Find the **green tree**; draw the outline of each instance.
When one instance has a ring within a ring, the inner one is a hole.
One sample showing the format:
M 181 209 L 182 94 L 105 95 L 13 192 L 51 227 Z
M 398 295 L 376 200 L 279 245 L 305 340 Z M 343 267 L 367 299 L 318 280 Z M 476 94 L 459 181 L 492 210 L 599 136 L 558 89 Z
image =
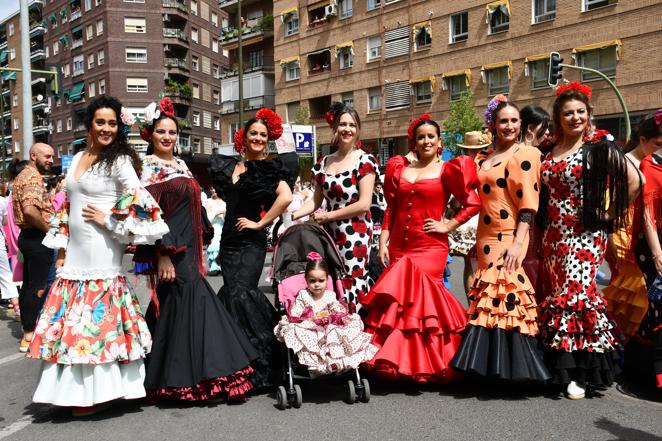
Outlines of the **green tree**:
M 473 94 L 471 90 L 463 92 L 458 100 L 451 102 L 449 117 L 443 122 L 444 136 L 444 146 L 456 156 L 461 155 L 461 149 L 457 146 L 458 138 L 461 140 L 465 133 L 471 131 L 478 131 L 482 130 L 483 124 L 482 120 L 476 113 L 473 101 Z
M 311 121 L 310 116 L 310 109 L 306 106 L 298 106 L 294 118 L 294 123 L 300 125 L 310 125 Z

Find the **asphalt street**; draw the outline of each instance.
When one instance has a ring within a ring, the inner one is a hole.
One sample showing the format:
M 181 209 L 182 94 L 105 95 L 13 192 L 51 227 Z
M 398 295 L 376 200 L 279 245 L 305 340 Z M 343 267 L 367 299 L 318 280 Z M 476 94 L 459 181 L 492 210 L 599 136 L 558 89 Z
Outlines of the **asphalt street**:
M 240 405 L 212 404 L 170 404 L 150 405 L 142 401 L 117 401 L 107 411 L 85 419 L 73 419 L 68 409 L 32 404 L 31 399 L 39 373 L 39 362 L 22 357 L 17 351 L 20 334 L 19 324 L 3 314 L 0 323 L 0 439 L 17 440 L 216 440 L 530 440 L 624 440 L 633 441 L 662 440 L 662 395 L 647 400 L 623 393 L 615 386 L 598 395 L 579 401 L 566 400 L 555 389 L 543 387 L 496 385 L 467 380 L 454 385 L 440 386 L 385 383 L 371 380 L 372 398 L 369 403 L 349 405 L 343 402 L 344 386 L 342 382 L 326 380 L 302 382 L 304 404 L 300 409 L 277 410 L 274 395 L 259 395 Z M 142 302 L 146 302 L 149 296 L 144 282 L 130 277 Z M 460 287 L 461 266 L 457 261 L 451 265 L 454 287 Z M 211 277 L 210 281 L 216 290 L 222 283 L 220 277 Z M 452 291 L 466 304 L 460 288 Z

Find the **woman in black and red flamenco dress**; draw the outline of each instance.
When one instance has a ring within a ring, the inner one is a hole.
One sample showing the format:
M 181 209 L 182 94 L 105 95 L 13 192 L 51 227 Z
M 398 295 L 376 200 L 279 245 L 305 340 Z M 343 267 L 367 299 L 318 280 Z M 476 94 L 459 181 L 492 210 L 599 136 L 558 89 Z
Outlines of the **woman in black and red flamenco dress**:
M 449 365 L 461 342 L 460 332 L 465 328 L 467 320 L 464 308 L 443 285 L 442 278 L 448 255 L 448 233 L 478 213 L 482 206 L 475 190 L 477 183 L 475 162 L 469 157 L 461 156 L 445 163 L 437 156 L 440 145 L 440 127 L 425 114 L 412 122 L 408 131 L 410 150 L 415 151 L 418 159 L 411 162 L 400 155 L 389 160 L 386 171 L 385 190 L 388 206 L 385 215 L 380 243 L 380 257 L 386 269 L 367 296 L 361 299 L 368 312 L 365 330 L 375 336 L 373 342 L 381 349 L 365 367 L 382 377 L 420 382 L 445 382 L 453 380 L 457 374 Z M 452 194 L 463 206 L 454 219 L 446 222 L 442 220 L 446 206 Z
M 141 182 L 160 205 L 170 232 L 153 246 L 139 246 L 134 257 L 137 273 L 146 273 L 159 278 L 151 280 L 156 293 L 145 316 L 153 338 L 152 350 L 147 362 L 145 385 L 149 396 L 155 398 L 194 401 L 212 400 L 243 401 L 252 387 L 249 379 L 253 371 L 249 363 L 258 356 L 257 352 L 206 280 L 203 250 L 203 235 L 208 243 L 214 233 L 201 206 L 201 189 L 184 162 L 173 155 L 178 133 L 178 127 L 169 99 L 163 98 L 157 115 L 149 106 L 145 116 L 157 116 L 140 133 L 149 143 L 147 155 L 143 160 Z
M 543 251 L 545 266 L 550 278 L 551 292 L 541 305 L 541 325 L 544 344 L 547 350 L 547 363 L 555 383 L 567 385 L 567 395 L 571 400 L 584 398 L 587 385 L 609 386 L 612 382 L 618 366 L 614 365 L 616 342 L 611 331 L 613 326 L 607 318 L 607 305 L 594 280 L 605 255 L 608 232 L 626 223 L 629 201 L 635 198 L 639 190 L 639 178 L 636 170 L 607 132 L 594 129 L 590 123 L 591 108 L 589 104 L 591 89 L 585 85 L 575 82 L 558 88 L 553 113 L 557 140 L 541 163 L 541 177 L 544 185 L 538 218 L 544 222 Z

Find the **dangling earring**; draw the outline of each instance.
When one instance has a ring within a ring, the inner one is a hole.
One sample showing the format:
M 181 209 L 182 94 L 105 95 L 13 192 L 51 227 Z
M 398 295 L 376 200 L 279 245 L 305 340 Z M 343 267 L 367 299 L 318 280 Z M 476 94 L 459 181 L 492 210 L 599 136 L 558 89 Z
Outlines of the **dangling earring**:
M 527 133 L 524 140 L 526 145 L 532 145 L 533 143 L 533 136 L 529 133 Z

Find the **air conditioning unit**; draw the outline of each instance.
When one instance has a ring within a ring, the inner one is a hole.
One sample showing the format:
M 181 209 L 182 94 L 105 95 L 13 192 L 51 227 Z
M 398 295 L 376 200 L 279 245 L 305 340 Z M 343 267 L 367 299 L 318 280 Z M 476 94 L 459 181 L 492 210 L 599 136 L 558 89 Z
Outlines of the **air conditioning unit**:
M 164 73 L 164 80 L 166 81 L 170 79 L 170 77 L 169 73 Z
M 163 21 L 166 22 L 170 20 L 170 18 L 168 14 L 163 14 Z
M 44 108 L 43 111 L 44 114 L 50 114 L 51 110 L 51 108 L 52 107 L 48 106 Z
M 164 52 L 166 52 L 170 51 L 170 46 L 166 44 L 163 48 L 164 48 Z
M 337 14 L 337 5 L 332 3 L 332 4 L 325 6 L 325 16 L 336 16 Z

